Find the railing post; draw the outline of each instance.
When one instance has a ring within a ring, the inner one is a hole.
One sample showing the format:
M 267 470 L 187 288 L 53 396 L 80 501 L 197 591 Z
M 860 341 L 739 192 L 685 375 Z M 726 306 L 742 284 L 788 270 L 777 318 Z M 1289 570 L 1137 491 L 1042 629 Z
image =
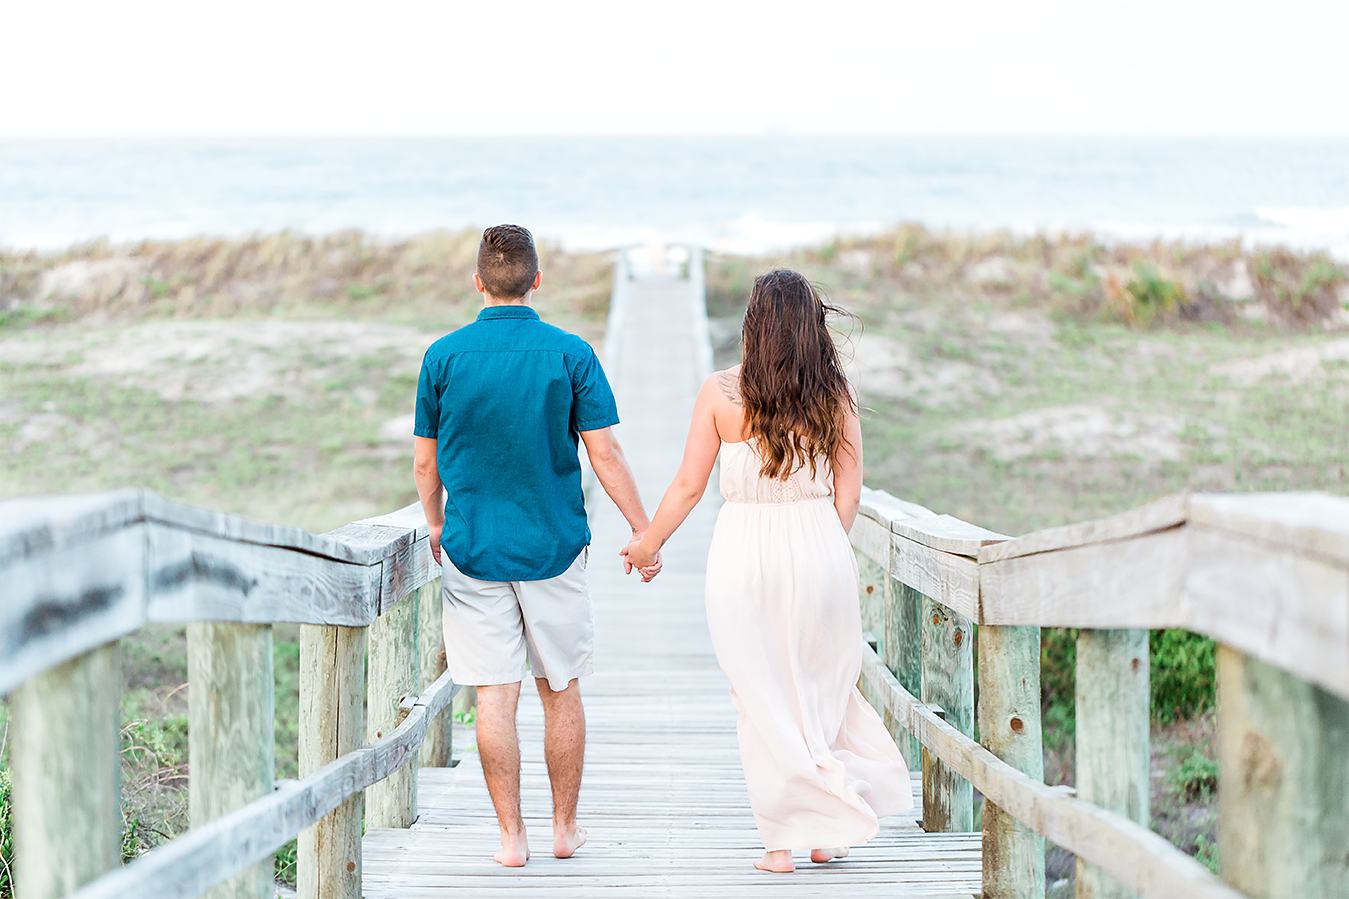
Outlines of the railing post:
M 418 636 L 420 591 L 414 591 L 378 617 L 370 626 L 366 742 L 372 743 L 392 732 L 398 726 L 399 706 L 403 699 L 417 694 L 419 687 L 419 645 Z M 366 790 L 365 821 L 367 828 L 406 828 L 416 819 L 418 765 L 407 764 L 381 782 L 372 785 Z
M 442 582 L 440 578 L 436 578 L 421 588 L 419 600 L 419 692 L 430 686 L 446 669 L 446 657 L 444 648 Z M 452 715 L 448 709 L 430 722 L 419 756 L 419 767 L 448 767 L 452 759 Z
M 1222 877 L 1247 895 L 1279 899 L 1314 896 L 1349 897 L 1349 701 L 1221 644 L 1217 654 L 1219 790 L 1219 837 Z
M 928 597 L 923 596 L 921 699 L 926 703 L 933 703 L 945 710 L 945 721 L 972 738 L 974 711 L 973 648 L 973 629 L 970 621 Z M 973 830 L 973 786 L 941 763 L 924 747 L 922 751 L 923 788 L 923 828 L 929 832 L 968 832 Z
M 887 574 L 883 566 L 859 550 L 855 550 L 858 565 L 860 586 L 859 601 L 862 630 L 873 635 L 878 642 L 877 651 L 884 658 L 885 582 Z
M 979 729 L 981 745 L 1007 763 L 1036 780 L 1043 781 L 1043 756 L 1040 711 L 1040 628 L 997 626 L 984 624 L 978 630 Z M 1042 899 L 1045 894 L 1045 839 L 988 801 L 983 810 L 983 896 L 987 899 Z
M 11 694 L 13 790 L 16 898 L 21 899 L 59 899 L 121 864 L 122 823 L 119 788 L 120 760 L 119 702 L 122 673 L 118 646 L 113 642 L 76 657 L 25 682 Z
M 365 690 L 365 656 L 367 627 L 301 625 L 299 766 L 301 778 L 313 773 L 331 761 L 362 746 L 362 708 Z M 358 899 L 361 895 L 361 843 L 364 794 L 360 792 L 315 825 L 300 832 L 298 840 L 297 865 L 298 896 L 302 899 Z
M 885 579 L 884 651 L 883 662 L 900 683 L 911 695 L 922 696 L 922 625 L 923 597 L 920 592 L 887 575 Z M 922 747 L 915 736 L 893 720 L 887 711 L 886 722 L 910 770 L 922 770 Z
M 275 687 L 272 625 L 195 622 L 188 624 L 189 738 L 189 805 L 191 826 L 198 827 L 273 792 L 275 764 Z M 275 894 L 274 865 L 271 857 L 207 891 L 208 899 L 271 899 Z
M 1147 827 L 1149 818 L 1149 722 L 1149 647 L 1147 630 L 1081 630 L 1076 645 L 1076 777 L 1078 798 L 1125 816 Z M 1133 896 L 1118 880 L 1079 858 L 1076 865 L 1076 895 L 1081 899 L 1098 899 Z

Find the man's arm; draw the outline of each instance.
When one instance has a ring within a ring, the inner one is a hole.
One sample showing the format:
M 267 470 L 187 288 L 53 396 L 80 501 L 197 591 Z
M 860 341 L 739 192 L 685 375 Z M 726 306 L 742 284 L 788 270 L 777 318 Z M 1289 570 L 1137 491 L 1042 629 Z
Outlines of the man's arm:
M 640 539 L 651 524 L 645 512 L 634 477 L 621 447 L 609 426 L 579 433 L 585 445 L 591 465 L 599 481 L 632 528 L 633 539 Z
M 430 530 L 430 547 L 437 563 L 442 565 L 440 542 L 444 521 L 443 485 L 439 473 L 436 459 L 437 449 L 437 439 L 417 436 L 415 440 L 414 461 L 414 479 Z

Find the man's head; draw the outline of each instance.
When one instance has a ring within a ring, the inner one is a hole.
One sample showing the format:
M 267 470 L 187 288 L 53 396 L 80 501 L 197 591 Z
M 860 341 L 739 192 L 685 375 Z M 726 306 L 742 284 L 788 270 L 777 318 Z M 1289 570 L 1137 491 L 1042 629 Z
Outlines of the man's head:
M 539 261 L 532 234 L 526 229 L 516 225 L 504 224 L 487 229 L 484 233 L 478 250 L 476 280 L 478 289 L 493 299 L 501 301 L 519 301 L 539 285 Z

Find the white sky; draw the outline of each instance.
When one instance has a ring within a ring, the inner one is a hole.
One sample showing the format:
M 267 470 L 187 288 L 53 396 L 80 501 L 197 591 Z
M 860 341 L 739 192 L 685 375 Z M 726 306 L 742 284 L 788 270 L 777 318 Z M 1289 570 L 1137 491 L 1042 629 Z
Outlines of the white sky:
M 83 0 L 8 0 L 0 10 L 0 136 L 87 134 L 356 134 L 750 132 L 1052 133 L 1349 134 L 1349 3 L 1344 0 L 1132 0 L 1125 2 L 1038 0 L 836 0 L 756 2 L 701 0 L 667 4 L 589 0 L 359 3 L 238 0 L 226 3 Z

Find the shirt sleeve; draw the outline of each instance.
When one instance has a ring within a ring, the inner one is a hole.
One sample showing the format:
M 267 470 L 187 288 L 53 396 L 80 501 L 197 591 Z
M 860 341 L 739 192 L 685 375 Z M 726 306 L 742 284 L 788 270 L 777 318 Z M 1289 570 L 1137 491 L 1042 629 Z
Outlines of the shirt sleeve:
M 573 402 L 573 421 L 577 431 L 589 431 L 611 426 L 619 422 L 615 399 L 602 367 L 593 350 L 587 344 L 583 353 L 572 368 Z
M 423 361 L 419 376 L 415 410 L 414 436 L 437 439 L 440 419 L 440 386 L 436 381 L 428 363 L 429 351 Z

